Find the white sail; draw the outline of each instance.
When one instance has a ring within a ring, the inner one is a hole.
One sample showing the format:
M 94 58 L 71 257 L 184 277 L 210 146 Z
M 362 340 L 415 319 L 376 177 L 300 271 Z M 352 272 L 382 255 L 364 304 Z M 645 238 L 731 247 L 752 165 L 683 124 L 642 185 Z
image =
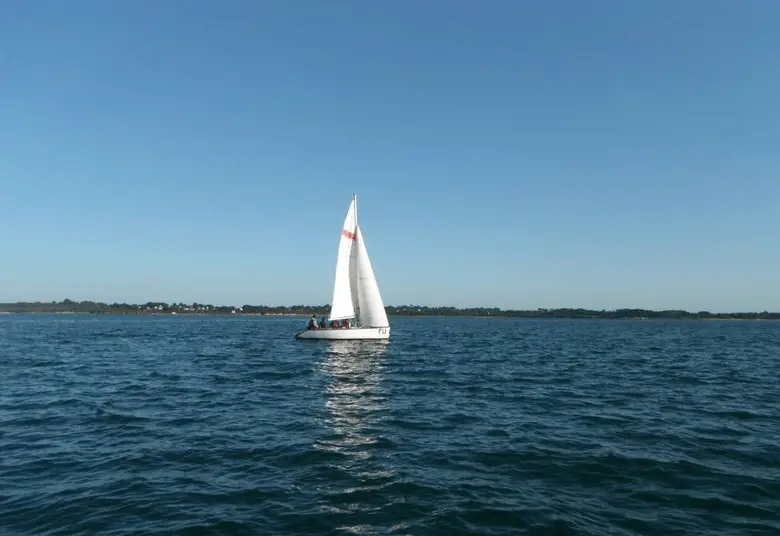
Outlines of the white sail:
M 358 299 L 353 295 L 354 277 L 356 261 L 352 261 L 355 241 L 356 219 L 354 198 L 349 207 L 342 230 L 337 259 L 333 296 L 331 306 L 330 319 L 337 320 L 355 317 L 355 307 Z
M 356 249 L 358 279 L 357 280 L 359 307 L 359 318 L 361 327 L 371 328 L 388 327 L 388 321 L 377 283 L 367 251 L 359 224 L 356 229 L 356 239 L 354 249 Z
M 354 315 L 352 316 L 359 316 L 359 293 L 357 285 L 357 275 L 358 271 L 357 264 L 357 252 L 356 241 L 352 239 L 352 246 L 350 251 L 349 268 L 349 274 L 351 298 Z M 355 227 L 357 228 L 357 223 Z
M 296 339 L 342 340 L 388 340 L 390 335 L 390 327 L 373 270 L 358 222 L 357 213 L 357 199 L 354 195 L 344 222 L 339 246 L 330 319 L 337 320 L 357 318 L 359 327 L 353 325 L 347 329 L 304 329 L 296 333 Z

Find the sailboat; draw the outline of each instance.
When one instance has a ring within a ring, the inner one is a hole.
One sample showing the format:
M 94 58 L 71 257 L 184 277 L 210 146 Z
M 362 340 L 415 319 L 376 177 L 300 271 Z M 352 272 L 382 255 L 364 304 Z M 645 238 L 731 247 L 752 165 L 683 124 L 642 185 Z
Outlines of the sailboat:
M 361 340 L 389 339 L 390 329 L 388 320 L 357 216 L 357 197 L 354 193 L 343 226 L 338 250 L 333 293 L 329 320 L 350 320 L 350 328 L 334 328 L 306 329 L 296 333 L 296 339 Z

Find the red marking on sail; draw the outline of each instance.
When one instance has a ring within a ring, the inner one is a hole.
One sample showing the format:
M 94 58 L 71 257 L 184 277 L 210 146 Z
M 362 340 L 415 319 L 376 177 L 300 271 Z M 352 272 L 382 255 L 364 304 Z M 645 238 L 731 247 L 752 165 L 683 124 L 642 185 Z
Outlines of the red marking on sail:
M 344 229 L 342 231 L 342 235 L 352 240 L 356 240 L 356 236 L 355 233 L 350 232 Z

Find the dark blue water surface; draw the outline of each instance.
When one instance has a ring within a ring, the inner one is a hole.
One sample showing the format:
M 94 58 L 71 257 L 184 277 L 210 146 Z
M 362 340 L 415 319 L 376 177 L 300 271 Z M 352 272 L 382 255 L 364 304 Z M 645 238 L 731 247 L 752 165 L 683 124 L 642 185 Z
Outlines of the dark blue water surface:
M 673 535 L 780 534 L 780 326 L 779 322 L 554 320 L 450 318 L 394 318 L 390 344 L 293 340 L 306 318 L 230 317 L 134 317 L 3 315 L 0 319 L 0 535 L 105 534 L 406 534 Z

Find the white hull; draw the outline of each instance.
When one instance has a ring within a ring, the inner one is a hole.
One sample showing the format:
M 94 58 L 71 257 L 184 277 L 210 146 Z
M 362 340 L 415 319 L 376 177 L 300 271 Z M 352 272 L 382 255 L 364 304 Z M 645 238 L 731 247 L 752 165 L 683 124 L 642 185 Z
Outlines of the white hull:
M 299 331 L 296 335 L 296 339 L 329 340 L 372 340 L 389 339 L 390 327 L 382 328 L 339 328 L 329 329 L 305 330 Z

